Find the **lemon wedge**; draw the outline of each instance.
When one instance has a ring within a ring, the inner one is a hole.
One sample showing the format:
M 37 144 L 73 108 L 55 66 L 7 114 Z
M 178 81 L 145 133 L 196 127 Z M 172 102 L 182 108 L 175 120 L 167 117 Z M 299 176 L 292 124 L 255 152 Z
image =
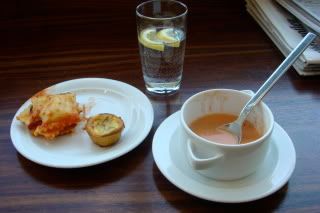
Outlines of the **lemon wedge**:
M 163 40 L 161 41 L 165 42 L 165 45 L 173 47 L 179 47 L 180 45 L 181 38 L 183 37 L 183 32 L 180 30 L 172 28 L 167 28 L 160 30 L 157 34 L 158 39 Z
M 147 28 L 140 32 L 139 41 L 141 44 L 148 48 L 160 51 L 164 51 L 164 46 L 163 41 L 159 40 L 157 36 L 157 32 L 155 28 Z

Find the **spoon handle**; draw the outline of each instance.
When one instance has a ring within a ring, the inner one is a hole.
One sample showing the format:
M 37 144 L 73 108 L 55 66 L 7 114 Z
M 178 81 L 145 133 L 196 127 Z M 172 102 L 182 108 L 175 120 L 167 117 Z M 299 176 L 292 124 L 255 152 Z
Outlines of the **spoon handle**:
M 269 91 L 273 86 L 279 79 L 288 69 L 297 59 L 304 51 L 316 37 L 316 35 L 312 33 L 309 32 L 303 39 L 288 56 L 278 67 L 259 89 L 254 95 L 248 102 L 242 110 L 237 120 L 238 124 L 242 124 L 252 109 Z

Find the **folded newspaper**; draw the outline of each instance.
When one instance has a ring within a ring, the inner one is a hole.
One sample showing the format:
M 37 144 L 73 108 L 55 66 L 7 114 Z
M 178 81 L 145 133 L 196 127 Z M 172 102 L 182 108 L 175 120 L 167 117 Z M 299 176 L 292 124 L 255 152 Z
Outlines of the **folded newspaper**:
M 285 8 L 303 23 L 316 32 L 316 33 L 320 34 L 320 1 L 318 0 L 277 0 L 277 2 Z
M 307 34 L 308 30 L 304 25 L 291 14 L 284 9 L 273 0 L 246 0 L 246 4 L 247 10 L 262 28 L 284 55 L 287 56 L 298 44 L 303 38 Z M 320 43 L 318 38 L 312 45 L 305 50 L 305 51 L 294 64 L 294 67 L 300 75 L 320 75 Z

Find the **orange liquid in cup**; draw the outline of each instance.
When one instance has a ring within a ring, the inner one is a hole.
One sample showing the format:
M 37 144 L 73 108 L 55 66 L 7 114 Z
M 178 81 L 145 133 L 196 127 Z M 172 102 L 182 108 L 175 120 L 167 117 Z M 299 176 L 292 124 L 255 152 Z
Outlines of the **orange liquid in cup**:
M 236 120 L 237 116 L 229 114 L 219 113 L 214 114 L 209 114 L 201 117 L 191 122 L 190 127 L 194 133 L 206 139 L 217 143 L 226 144 L 236 144 L 237 142 L 235 138 L 230 133 L 217 129 L 222 125 L 232 122 Z M 257 139 L 261 137 L 258 131 L 253 124 L 246 120 L 242 127 L 242 135 L 241 144 L 248 143 Z

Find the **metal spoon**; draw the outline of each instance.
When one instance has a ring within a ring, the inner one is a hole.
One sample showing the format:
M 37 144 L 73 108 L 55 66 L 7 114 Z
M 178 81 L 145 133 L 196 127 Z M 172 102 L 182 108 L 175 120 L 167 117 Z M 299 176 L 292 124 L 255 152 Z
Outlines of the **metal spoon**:
M 240 144 L 242 136 L 242 127 L 243 123 L 255 105 L 261 101 L 262 99 L 279 79 L 288 69 L 298 58 L 317 36 L 314 34 L 309 32 L 297 46 L 279 66 L 267 80 L 251 98 L 244 107 L 240 113 L 239 117 L 235 121 L 224 125 L 218 128 L 225 131 L 226 131 L 232 134 L 236 139 L 238 144 Z

